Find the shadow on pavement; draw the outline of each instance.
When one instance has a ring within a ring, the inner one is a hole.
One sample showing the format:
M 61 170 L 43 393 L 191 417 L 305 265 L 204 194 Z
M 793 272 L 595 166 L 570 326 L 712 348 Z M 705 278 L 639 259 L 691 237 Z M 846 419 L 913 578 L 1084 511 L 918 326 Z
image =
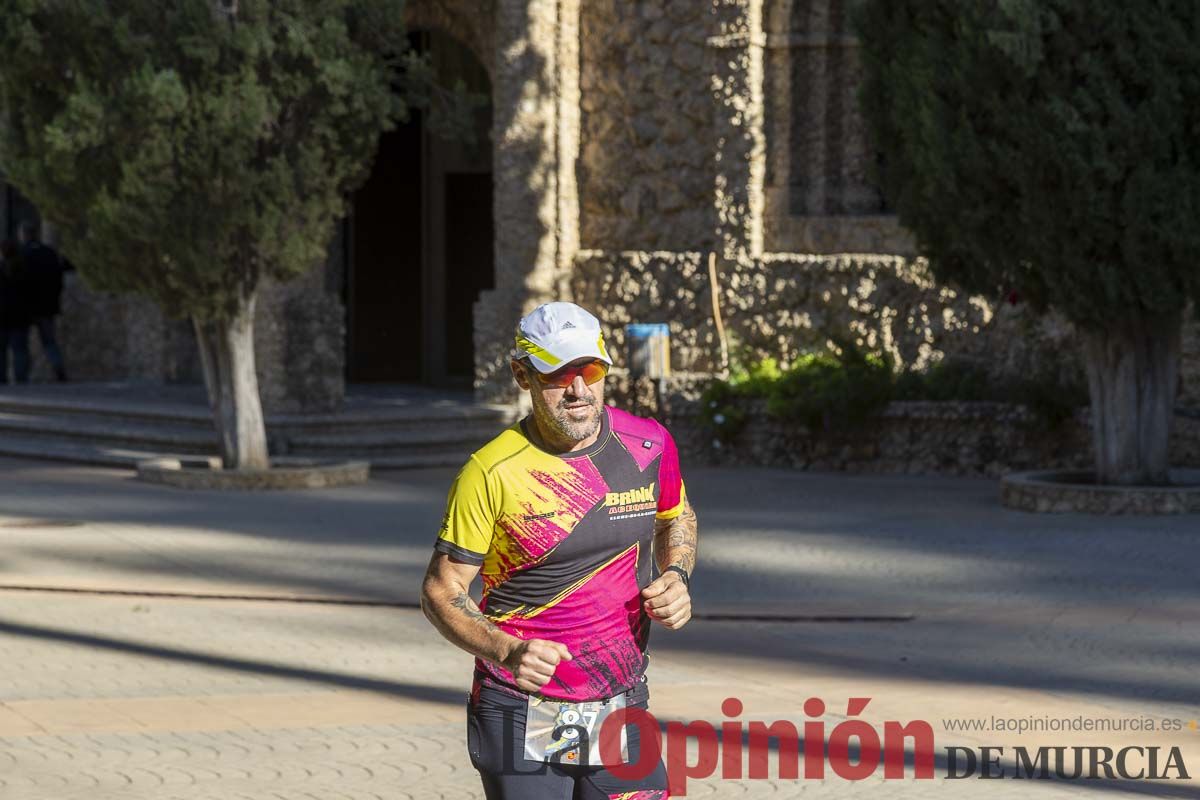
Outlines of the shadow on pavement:
M 1194 664 L 1200 649 L 1200 548 L 1195 547 L 1195 518 L 1111 518 L 1023 514 L 999 507 L 995 480 L 823 474 L 763 469 L 696 469 L 685 475 L 701 524 L 700 564 L 693 585 L 698 611 L 747 602 L 780 613 L 915 614 L 911 623 L 778 624 L 696 623 L 677 635 L 654 634 L 652 648 L 773 661 L 803 673 L 807 665 L 833 666 L 872 676 L 1034 689 L 1195 704 Z M 63 473 L 37 503 L 26 499 L 5 509 L 10 517 L 46 515 L 47 511 L 81 508 L 97 529 L 72 528 L 73 547 L 29 534 L 7 547 L 5 581 L 27 556 L 68 574 L 84 574 L 98 564 L 137 587 L 145 576 L 208 579 L 269 590 L 278 586 L 378 601 L 414 602 L 453 469 L 398 475 L 355 490 L 258 496 L 191 493 Z M 152 527 L 135 535 L 120 528 L 125 524 Z M 42 472 L 27 469 L 22 484 Z M 117 530 L 111 537 L 99 522 Z
M 374 692 L 400 698 L 449 704 L 457 706 L 465 704 L 467 689 L 456 691 L 409 683 L 385 680 L 323 670 L 290 666 L 217 655 L 191 650 L 172 648 L 107 637 L 16 623 L 0 620 L 0 635 L 4 635 L 70 644 L 110 652 L 116 652 L 171 662 L 178 662 L 255 675 L 296 680 L 348 689 Z

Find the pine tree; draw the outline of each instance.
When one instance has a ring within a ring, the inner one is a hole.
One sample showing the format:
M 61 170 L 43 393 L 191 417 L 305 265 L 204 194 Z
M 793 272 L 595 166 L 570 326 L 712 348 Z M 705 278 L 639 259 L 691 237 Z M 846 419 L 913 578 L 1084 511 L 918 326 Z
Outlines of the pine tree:
M 1167 452 L 1177 380 L 1182 318 L 1187 302 L 1200 298 L 1200 16 L 1200 4 L 1185 0 L 1130 3 L 1125 0 L 864 0 L 856 14 L 866 75 L 860 97 L 872 138 L 882 152 L 881 182 L 902 223 L 914 233 L 937 278 L 983 294 L 1015 289 L 1038 309 L 1056 309 L 1074 323 L 1083 341 L 1088 374 L 1098 482 L 1148 485 L 1168 482 Z
M 266 468 L 269 463 L 254 361 L 253 320 L 257 290 L 264 277 L 285 280 L 303 273 L 322 260 L 348 194 L 367 174 L 380 134 L 406 115 L 405 86 L 419 86 L 421 62 L 408 51 L 400 0 L 39 0 L 8 0 L 0 10 L 0 109 L 0 160 L 9 178 L 61 230 L 64 250 L 92 286 L 148 295 L 172 315 L 193 320 L 225 467 Z

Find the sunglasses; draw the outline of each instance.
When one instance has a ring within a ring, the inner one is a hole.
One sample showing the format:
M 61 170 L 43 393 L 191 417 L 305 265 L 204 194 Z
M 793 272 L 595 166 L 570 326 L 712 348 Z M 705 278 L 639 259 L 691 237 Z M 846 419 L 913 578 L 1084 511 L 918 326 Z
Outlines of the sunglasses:
M 559 388 L 564 388 L 570 386 L 577 376 L 582 376 L 585 384 L 590 385 L 602 380 L 606 375 L 610 366 L 601 360 L 595 360 L 581 366 L 568 366 L 547 374 L 543 374 L 532 368 L 529 371 L 536 375 L 538 380 L 543 386 Z

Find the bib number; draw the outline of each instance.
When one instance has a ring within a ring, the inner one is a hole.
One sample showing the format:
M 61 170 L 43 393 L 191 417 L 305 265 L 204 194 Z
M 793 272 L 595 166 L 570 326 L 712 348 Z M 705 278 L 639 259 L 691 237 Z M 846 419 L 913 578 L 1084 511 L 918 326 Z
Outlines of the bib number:
M 592 701 L 573 703 L 559 700 L 530 697 L 527 702 L 525 749 L 526 759 L 575 766 L 601 766 L 600 747 L 600 732 L 604 722 L 610 714 L 626 706 L 624 694 L 605 701 Z M 620 756 L 623 764 L 628 760 L 627 737 L 623 723 L 620 727 Z

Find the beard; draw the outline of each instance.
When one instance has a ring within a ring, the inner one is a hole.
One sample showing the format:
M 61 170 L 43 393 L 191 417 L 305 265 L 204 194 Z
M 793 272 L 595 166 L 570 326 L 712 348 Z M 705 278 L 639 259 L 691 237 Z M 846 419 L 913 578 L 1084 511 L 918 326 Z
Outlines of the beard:
M 569 441 L 578 442 L 586 439 L 597 433 L 601 426 L 601 410 L 595 396 L 563 398 L 554 409 L 535 398 L 534 411 L 540 426 L 545 430 L 551 430 Z M 583 418 L 572 417 L 566 406 L 570 405 L 576 406 L 584 403 L 588 404 L 590 413 Z

